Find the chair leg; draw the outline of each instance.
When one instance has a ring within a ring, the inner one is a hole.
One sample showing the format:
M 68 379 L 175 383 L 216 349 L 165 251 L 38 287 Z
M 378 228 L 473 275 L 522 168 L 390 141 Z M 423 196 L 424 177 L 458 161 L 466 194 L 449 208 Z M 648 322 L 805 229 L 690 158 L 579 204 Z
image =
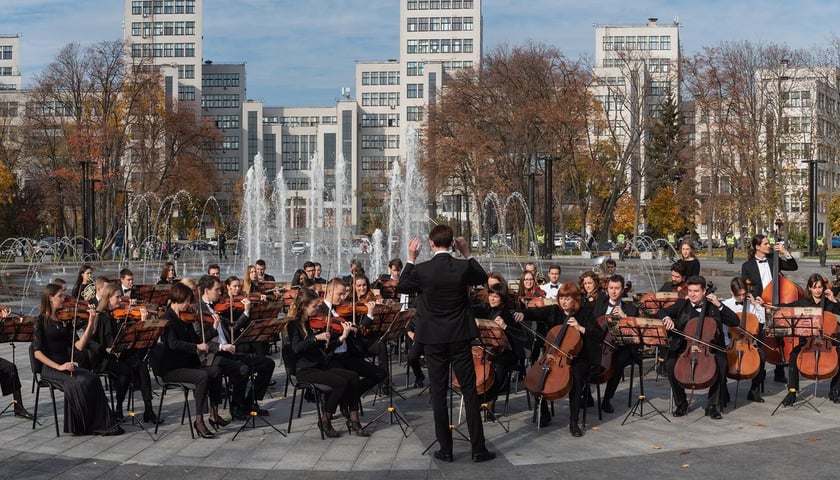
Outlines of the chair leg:
M 53 405 L 56 436 L 60 437 L 58 422 L 57 409 L 54 388 L 51 384 L 50 389 L 51 399 Z M 64 413 L 67 415 L 67 412 Z
M 316 412 L 318 419 L 319 425 L 322 417 L 321 397 L 320 393 L 316 390 L 314 393 L 316 399 L 315 404 L 316 402 Z M 324 430 L 321 428 L 319 428 L 322 440 L 326 439 L 325 438 Z
M 167 390 L 164 386 L 161 390 L 159 405 L 157 416 L 158 419 L 163 418 L 161 417 L 162 411 L 162 407 L 165 395 L 165 394 Z M 157 435 L 158 433 L 159 422 L 156 422 L 155 426 L 155 430 L 154 434 Z
M 294 387 L 293 391 L 293 395 L 290 407 L 289 419 L 287 429 L 287 433 L 290 433 L 292 421 L 294 417 L 295 401 L 296 403 L 298 389 Z
M 37 421 L 38 407 L 39 403 L 40 389 L 41 391 L 40 385 L 35 392 L 35 401 L 34 405 L 33 416 L 32 428 L 34 431 Z
M 195 434 L 193 426 L 189 404 L 189 389 L 184 388 L 184 410 L 186 413 L 187 418 L 191 434 L 192 439 L 195 439 Z M 182 421 L 183 423 L 183 416 Z

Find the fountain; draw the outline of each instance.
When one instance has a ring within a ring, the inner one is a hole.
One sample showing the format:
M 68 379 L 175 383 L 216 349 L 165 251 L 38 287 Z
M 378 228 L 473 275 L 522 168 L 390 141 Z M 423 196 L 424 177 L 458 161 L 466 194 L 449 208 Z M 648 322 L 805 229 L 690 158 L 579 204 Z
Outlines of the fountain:
M 286 208 L 288 193 L 288 189 L 285 181 L 283 177 L 283 167 L 281 165 L 277 173 L 274 184 L 274 191 L 272 196 L 275 212 L 275 225 L 280 243 L 281 270 L 282 274 L 286 272 L 287 232 L 286 225 L 287 221 Z
M 242 217 L 240 221 L 240 238 L 244 240 L 245 260 L 249 263 L 262 258 L 262 249 L 263 233 L 268 214 L 268 207 L 265 199 L 266 179 L 262 155 L 258 152 L 254 158 L 253 165 L 247 170 L 244 186 L 244 199 L 242 209 Z

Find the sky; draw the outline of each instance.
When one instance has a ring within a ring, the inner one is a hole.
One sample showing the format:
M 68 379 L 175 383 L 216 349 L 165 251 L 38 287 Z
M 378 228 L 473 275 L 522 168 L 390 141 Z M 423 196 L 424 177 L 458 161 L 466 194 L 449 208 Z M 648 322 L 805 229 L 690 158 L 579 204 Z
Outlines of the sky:
M 266 106 L 325 106 L 333 104 L 342 87 L 353 87 L 355 61 L 382 61 L 399 58 L 399 0 L 204 0 L 204 59 L 220 63 L 247 63 L 247 98 L 263 100 Z M 531 41 L 557 46 L 568 58 L 594 57 L 594 25 L 645 24 L 649 17 L 657 17 L 660 24 L 669 24 L 679 17 L 684 55 L 722 42 L 747 40 L 758 44 L 776 43 L 803 49 L 826 46 L 830 35 L 840 35 L 840 28 L 833 25 L 840 16 L 840 2 L 829 0 L 664 0 L 572 1 L 562 0 L 483 0 L 485 54 L 503 43 L 513 47 Z M 0 34 L 21 34 L 20 61 L 24 87 L 71 41 L 86 45 L 101 41 L 122 39 L 123 0 L 0 0 Z

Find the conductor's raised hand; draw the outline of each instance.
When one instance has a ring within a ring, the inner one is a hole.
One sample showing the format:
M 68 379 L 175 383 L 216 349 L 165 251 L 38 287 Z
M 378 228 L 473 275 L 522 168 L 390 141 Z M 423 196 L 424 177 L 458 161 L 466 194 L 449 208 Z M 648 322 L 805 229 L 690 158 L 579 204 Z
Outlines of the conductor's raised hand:
M 464 258 L 470 257 L 470 248 L 469 244 L 464 237 L 456 237 L 453 242 L 455 249 L 459 251 Z
M 422 246 L 422 240 L 418 237 L 414 237 L 409 241 L 407 258 L 408 256 L 408 261 L 413 262 L 415 261 L 421 250 Z

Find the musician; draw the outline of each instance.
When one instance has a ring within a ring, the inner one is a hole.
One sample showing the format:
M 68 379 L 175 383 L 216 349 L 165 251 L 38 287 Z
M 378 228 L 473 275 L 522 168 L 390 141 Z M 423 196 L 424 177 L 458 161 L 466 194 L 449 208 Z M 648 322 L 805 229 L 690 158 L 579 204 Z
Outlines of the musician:
M 528 270 L 524 270 L 519 281 L 518 298 L 523 304 L 527 304 L 532 298 L 538 297 L 540 298 L 545 297 L 545 291 L 538 286 L 534 273 Z
M 678 292 L 686 289 L 686 267 L 682 260 L 678 260 L 672 264 L 670 270 L 671 274 L 671 278 L 670 282 L 666 282 L 660 287 L 659 292 Z
M 545 279 L 539 275 L 537 268 L 536 262 L 527 262 L 524 266 L 523 270 L 526 271 L 531 272 L 535 280 L 537 285 L 541 285 L 545 283 Z
M 622 300 L 624 289 L 624 278 L 620 275 L 611 275 L 608 280 L 606 295 L 601 296 L 591 303 L 592 315 L 598 321 L 602 316 L 635 317 L 639 315 L 638 308 L 632 302 Z M 602 400 L 601 409 L 605 412 L 613 414 L 614 410 L 611 401 L 623 376 L 625 368 L 633 363 L 642 363 L 638 347 L 631 345 L 623 345 L 615 347 L 612 357 L 612 374 L 607 382 Z M 602 328 L 606 328 L 606 323 L 601 323 Z
M 293 274 L 291 280 L 291 287 L 298 287 L 302 284 L 300 283 L 310 279 L 304 269 L 297 269 Z
M 431 259 L 419 264 L 415 264 L 423 243 L 417 236 L 409 242 L 407 262 L 400 276 L 397 291 L 404 294 L 416 294 L 416 339 L 424 348 L 429 372 L 431 399 L 437 440 L 440 448 L 433 454 L 436 459 L 449 462 L 453 461 L 453 443 L 446 397 L 449 386 L 447 382 L 450 365 L 460 382 L 472 451 L 472 461 L 479 462 L 491 460 L 497 455 L 486 448 L 479 401 L 475 386 L 475 373 L 472 360 L 471 341 L 479 335 L 469 301 L 468 287 L 485 283 L 489 279 L 484 270 L 470 254 L 469 242 L 460 237 L 455 239 L 451 227 L 444 225 L 437 225 L 429 232 L 428 243 L 433 255 Z M 461 254 L 464 259 L 454 259 L 449 250 L 454 246 Z
M 314 275 L 313 280 L 316 285 L 323 285 L 327 283 L 325 279 L 321 277 L 322 269 L 322 265 L 318 262 L 313 262 L 315 267 L 315 271 Z
M 779 271 L 795 271 L 799 268 L 797 262 L 785 248 L 782 242 L 778 242 L 771 246 L 768 237 L 762 234 L 757 234 L 751 239 L 748 251 L 748 258 L 742 265 L 741 278 L 750 280 L 752 287 L 752 296 L 756 299 L 760 299 L 763 291 L 772 281 L 775 275 L 772 269 L 774 255 L 778 255 Z M 783 365 L 777 365 L 774 372 L 774 381 L 780 383 L 787 383 Z
M 561 268 L 559 264 L 554 264 L 549 267 L 548 274 L 548 281 L 540 287 L 545 293 L 545 297 L 551 299 L 557 299 L 559 289 L 562 284 L 559 279 L 561 274 Z
M 351 324 L 350 332 L 345 337 L 346 341 L 336 346 L 334 353 L 332 358 L 344 367 L 357 373 L 360 378 L 359 385 L 361 394 L 386 380 L 388 376 L 386 369 L 364 360 L 364 348 L 358 340 L 358 327 Z M 328 282 L 323 302 L 318 308 L 318 313 L 323 316 L 340 317 L 335 309 L 335 305 L 340 305 L 347 295 L 347 287 L 342 279 L 336 277 Z M 383 385 L 383 393 L 387 391 Z M 301 289 L 302 293 L 307 289 Z
M 333 438 L 341 436 L 333 427 L 331 421 L 339 405 L 348 412 L 347 428 L 359 436 L 368 436 L 360 424 L 358 411 L 361 391 L 358 373 L 345 367 L 335 359 L 335 351 L 338 346 L 345 345 L 353 327 L 349 322 L 342 322 L 342 334 L 337 337 L 328 330 L 316 334 L 310 326 L 310 319 L 317 314 L 320 299 L 317 293 L 309 289 L 301 289 L 289 312 L 290 321 L 287 325 L 286 330 L 292 349 L 297 360 L 296 373 L 299 381 L 326 385 L 333 389 L 326 398 L 319 424 L 320 430 L 328 437 Z
M 255 265 L 248 265 L 243 279 L 243 284 L 242 291 L 246 294 L 259 293 L 258 280 L 258 276 L 257 271 Z
M 365 304 L 367 308 L 367 314 L 362 314 L 356 313 L 356 324 L 366 327 L 373 325 L 374 319 L 373 313 L 377 304 L 381 302 L 381 298 L 376 296 L 371 290 L 369 284 L 369 280 L 366 275 L 356 276 L 354 283 L 354 300 L 351 305 Z M 382 368 L 388 364 L 388 356 L 387 345 L 377 341 L 381 334 L 362 335 L 360 331 L 355 334 L 362 348 L 361 352 L 364 356 L 373 355 L 377 360 Z M 381 392 L 385 395 L 390 394 L 390 380 L 387 375 L 381 386 Z M 352 322 L 353 314 L 344 317 Z
M 686 279 L 686 298 L 677 300 L 673 305 L 662 308 L 657 315 L 663 319 L 665 328 L 669 333 L 670 340 L 669 349 L 666 355 L 666 368 L 671 386 L 675 405 L 674 416 L 679 417 L 686 415 L 688 411 L 688 404 L 684 387 L 677 382 L 674 376 L 675 365 L 678 357 L 686 348 L 686 339 L 682 336 L 676 335 L 676 331 L 692 336 L 696 332 L 685 332 L 685 327 L 690 319 L 703 316 L 704 322 L 710 320 L 716 323 L 716 333 L 710 344 L 720 347 L 722 351 L 715 351 L 715 367 L 717 372 L 715 381 L 709 388 L 706 415 L 714 419 L 721 419 L 722 415 L 718 407 L 725 378 L 727 360 L 723 351 L 723 325 L 734 327 L 739 325 L 739 320 L 736 314 L 722 303 L 714 294 L 707 294 L 705 277 L 693 276 Z
M 492 320 L 503 330 L 511 348 L 492 354 L 492 361 L 495 372 L 495 379 L 490 387 L 485 393 L 485 400 L 488 404 L 487 413 L 491 419 L 495 419 L 495 404 L 499 394 L 507 392 L 509 388 L 511 372 L 520 361 L 524 364 L 526 347 L 530 338 L 527 331 L 521 324 L 524 315 L 511 309 L 509 296 L 505 288 L 500 285 L 495 285 L 488 290 L 488 300 L 486 304 L 473 305 L 473 311 L 476 317 Z
M 306 274 L 308 278 L 314 281 L 315 271 L 315 266 L 314 262 L 310 261 L 305 261 L 302 268 Z
M 219 265 L 214 263 L 215 264 L 208 265 L 206 274 L 220 278 L 221 274 L 221 269 Z M 221 247 L 221 242 L 220 245 Z
M 119 275 L 120 279 L 119 279 L 121 290 L 122 296 L 127 298 L 136 302 L 138 298 L 136 290 L 134 288 L 134 277 L 133 272 L 129 269 L 125 268 L 120 271 Z
M 582 274 L 579 278 L 579 284 L 582 294 L 582 303 L 585 305 L 593 303 L 605 295 L 601 287 L 601 280 L 596 272 L 588 271 Z
M 761 306 L 761 302 L 757 301 L 750 293 L 746 292 L 745 283 L 740 277 L 735 277 L 731 280 L 730 287 L 733 296 L 722 303 L 736 313 L 743 312 L 745 302 L 747 305 L 747 313 L 751 313 L 755 315 L 759 323 L 759 336 L 763 330 L 765 323 L 765 311 Z M 766 357 L 764 350 L 759 348 L 760 364 L 758 374 L 751 379 L 751 386 L 746 399 L 759 403 L 765 402 L 761 395 L 761 386 L 764 382 L 766 375 L 765 367 Z M 728 393 L 724 396 L 728 397 Z
M 388 262 L 389 273 L 381 275 L 373 285 L 374 290 L 378 288 L 383 299 L 393 299 L 400 300 L 400 303 L 406 304 L 408 301 L 408 296 L 398 296 L 396 293 L 396 286 L 398 282 L 400 274 L 403 268 L 403 264 L 400 258 L 393 258 Z
M 808 295 L 792 303 L 782 305 L 788 307 L 804 307 L 819 308 L 834 314 L 840 315 L 840 305 L 828 285 L 827 281 L 820 273 L 815 273 L 808 277 L 807 285 Z M 799 371 L 797 365 L 797 359 L 807 338 L 800 337 L 792 351 L 788 363 L 788 381 L 787 386 L 789 391 L 783 401 L 783 405 L 792 406 L 796 400 L 796 394 L 799 390 Z M 836 389 L 839 374 L 834 376 L 831 383 L 831 388 Z M 838 402 L 832 397 L 832 401 Z M 837 397 L 829 393 L 833 397 Z
M 350 274 L 343 277 L 345 284 L 349 285 L 353 285 L 353 280 L 355 276 L 361 275 L 365 275 L 365 271 L 360 261 L 356 259 L 352 259 L 350 263 Z
M 103 291 L 105 287 L 111 283 L 110 279 L 106 277 L 102 276 L 97 276 L 94 282 L 94 297 L 88 301 L 89 305 L 95 308 L 97 307 Z
M 605 260 L 604 265 L 606 275 L 611 276 L 616 274 L 617 266 L 616 262 L 613 258 L 609 258 Z
M 175 263 L 167 261 L 162 265 L 160 275 L 158 280 L 157 285 L 170 285 L 178 281 L 176 277 L 176 272 Z
M 40 305 L 40 314 L 35 321 L 33 342 L 31 346 L 35 359 L 43 365 L 41 376 L 45 379 L 61 384 L 64 395 L 64 432 L 80 435 L 98 434 L 103 435 L 120 435 L 124 433 L 109 405 L 98 376 L 89 370 L 76 366 L 75 360 L 80 356 L 96 326 L 97 314 L 93 308 L 88 309 L 88 321 L 81 337 L 77 337 L 75 330 L 76 322 L 72 320 L 63 321 L 58 319 L 57 313 L 62 303 L 61 287 L 48 283 L 43 292 Z
M 123 412 L 122 408 L 130 383 L 134 380 L 139 386 L 144 405 L 143 422 L 155 424 L 163 423 L 162 419 L 157 418 L 152 401 L 151 379 L 147 365 L 144 363 L 145 351 L 131 350 L 118 355 L 110 351 L 120 331 L 129 321 L 125 318 L 115 318 L 114 312 L 120 305 L 121 294 L 120 287 L 109 283 L 102 292 L 102 298 L 97 307 L 98 316 L 95 329 L 89 340 L 88 345 L 91 355 L 91 363 L 95 372 L 108 372 L 111 378 L 116 381 L 116 403 L 117 407 L 115 413 L 117 419 L 123 419 Z M 148 313 L 143 308 L 140 320 L 145 321 Z
M 17 368 L 15 364 L 0 357 L 0 391 L 3 396 L 13 395 L 14 413 L 15 417 L 32 420 L 32 416 L 23 405 L 22 401 L 20 377 Z M 11 315 L 9 308 L 0 310 L 0 317 L 7 318 Z M 14 321 L 14 319 L 10 319 L 7 321 Z
M 89 302 L 95 295 L 95 283 L 92 273 L 92 267 L 87 264 L 82 264 L 79 270 L 76 281 L 72 290 L 72 296 L 77 299 L 83 299 Z
M 256 272 L 257 274 L 257 278 L 259 282 L 275 282 L 275 277 L 271 275 L 266 273 L 266 262 L 262 259 L 258 259 L 255 263 Z
M 204 341 L 191 324 L 180 319 L 182 314 L 191 310 L 194 300 L 193 290 L 184 283 L 185 279 L 171 287 L 169 295 L 169 306 L 161 318 L 168 321 L 161 338 L 161 375 L 163 380 L 169 382 L 184 382 L 194 385 L 195 416 L 194 425 L 196 431 L 203 438 L 213 438 L 214 434 L 208 428 L 204 421 L 204 415 L 209 412 L 209 424 L 215 428 L 227 425 L 231 422 L 218 414 L 222 398 L 222 370 L 216 365 L 203 366 L 199 355 L 208 353 L 211 349 L 210 345 Z M 210 401 L 210 407 L 208 408 L 208 396 Z
M 680 259 L 685 266 L 685 277 L 687 278 L 691 276 L 700 275 L 700 261 L 696 258 L 694 248 L 690 237 L 686 237 L 681 241 L 679 249 Z

